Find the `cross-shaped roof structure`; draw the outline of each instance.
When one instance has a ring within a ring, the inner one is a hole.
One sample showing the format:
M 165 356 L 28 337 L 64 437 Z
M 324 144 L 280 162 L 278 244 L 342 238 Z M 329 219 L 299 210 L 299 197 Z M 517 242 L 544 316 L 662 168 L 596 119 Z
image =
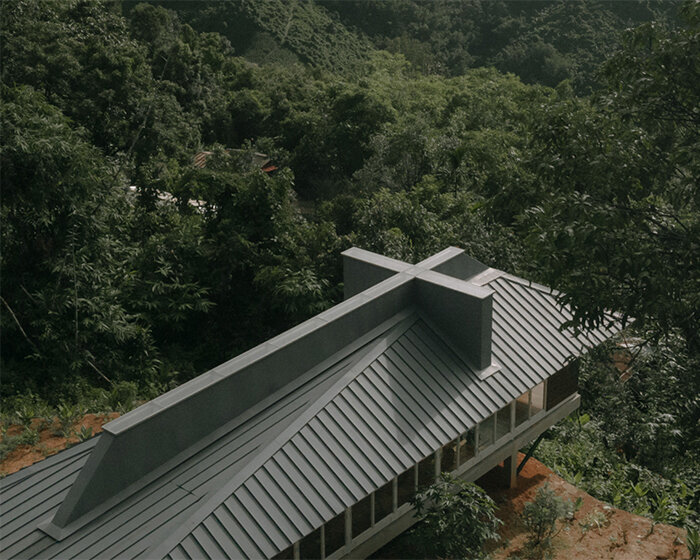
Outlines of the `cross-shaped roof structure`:
M 321 534 L 321 554 L 333 558 L 370 549 L 382 527 L 405 527 L 408 503 L 399 503 L 405 473 L 416 471 L 416 484 L 425 462 L 447 468 L 446 455 L 474 432 L 479 443 L 460 472 L 471 477 L 509 456 L 517 446 L 578 406 L 572 359 L 612 335 L 615 329 L 598 329 L 579 336 L 560 328 L 572 315 L 558 304 L 551 290 L 487 266 L 452 247 L 413 265 L 354 248 L 343 253 L 345 301 L 107 424 L 100 436 L 3 480 L 0 489 L 5 508 L 0 526 L 0 543 L 8 556 L 191 558 L 299 556 L 303 546 Z M 376 522 L 383 490 L 393 483 L 395 499 L 382 523 L 369 528 L 346 521 L 369 502 Z M 334 524 L 345 515 L 343 547 L 330 550 Z

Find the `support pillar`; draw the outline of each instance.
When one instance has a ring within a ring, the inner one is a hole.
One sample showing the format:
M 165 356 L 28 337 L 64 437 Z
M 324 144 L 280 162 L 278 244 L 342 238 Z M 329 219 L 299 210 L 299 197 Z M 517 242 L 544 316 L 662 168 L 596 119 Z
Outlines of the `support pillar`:
M 518 455 L 517 451 L 508 457 L 504 461 L 503 472 L 503 476 L 502 480 L 504 485 L 509 488 L 514 488 L 517 484 L 517 477 Z

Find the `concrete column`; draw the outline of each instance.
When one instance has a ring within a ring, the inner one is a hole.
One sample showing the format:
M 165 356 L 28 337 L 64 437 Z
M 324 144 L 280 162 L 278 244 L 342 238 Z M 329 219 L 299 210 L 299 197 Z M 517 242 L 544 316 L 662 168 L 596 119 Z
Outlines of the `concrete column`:
M 345 511 L 345 542 L 348 553 L 351 549 L 352 535 L 352 509 L 348 507 Z
M 457 439 L 456 458 L 456 466 L 458 469 L 461 464 L 461 444 L 464 434 L 460 434 Z
M 504 460 L 503 475 L 503 482 L 508 488 L 512 488 L 516 487 L 517 483 L 517 475 L 518 455 L 517 451 L 508 457 Z

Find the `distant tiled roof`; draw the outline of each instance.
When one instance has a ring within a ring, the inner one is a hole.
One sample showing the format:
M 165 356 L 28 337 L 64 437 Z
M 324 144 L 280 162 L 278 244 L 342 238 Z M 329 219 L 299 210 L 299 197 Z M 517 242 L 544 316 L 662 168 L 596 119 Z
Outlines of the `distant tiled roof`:
M 264 153 L 254 152 L 251 156 L 250 163 L 252 167 L 261 168 L 264 172 L 268 173 L 277 169 L 277 167 L 271 164 L 271 158 Z M 207 159 L 215 153 L 212 151 L 199 151 L 194 158 L 194 165 L 199 168 L 203 168 L 206 167 Z M 243 150 L 237 149 L 228 149 L 224 151 L 229 154 L 234 153 L 247 153 Z

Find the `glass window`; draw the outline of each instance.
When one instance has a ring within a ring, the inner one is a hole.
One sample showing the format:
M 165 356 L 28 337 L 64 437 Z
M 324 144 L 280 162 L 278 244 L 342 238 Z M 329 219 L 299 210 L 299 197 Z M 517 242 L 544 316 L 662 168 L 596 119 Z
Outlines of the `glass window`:
M 345 545 L 345 512 L 342 512 L 325 524 L 325 554 L 327 557 Z
M 551 409 L 578 391 L 578 384 L 577 363 L 575 360 L 547 379 L 546 391 L 547 395 L 546 402 L 546 409 Z
M 397 507 L 399 507 L 403 504 L 409 502 L 415 493 L 415 466 L 398 476 L 398 500 Z
M 456 439 L 449 443 L 442 448 L 441 464 L 440 468 L 442 472 L 451 472 L 457 468 L 457 453 L 458 439 Z
M 305 537 L 300 542 L 300 557 L 306 559 L 321 559 L 321 531 L 320 527 Z
M 518 426 L 529 419 L 529 413 L 530 393 L 531 392 L 527 391 L 517 398 L 515 404 L 516 413 L 515 414 L 515 425 Z
M 376 523 L 385 517 L 391 514 L 393 510 L 393 481 L 390 481 L 375 492 L 375 523 Z
M 370 496 L 367 496 L 352 506 L 352 537 L 354 538 L 362 533 L 371 527 L 371 500 Z
M 531 417 L 538 413 L 544 409 L 544 381 L 532 389 L 531 402 Z
M 510 432 L 511 414 L 511 405 L 509 404 L 498 411 L 496 419 L 497 427 L 497 440 L 505 436 Z
M 488 418 L 483 421 L 479 426 L 479 450 L 480 452 L 486 448 L 494 443 L 495 413 Z
M 435 454 L 432 454 L 421 461 L 418 465 L 418 485 L 419 491 L 425 487 L 429 486 L 435 482 L 436 475 L 435 470 Z
M 475 429 L 473 428 L 463 434 L 460 439 L 459 458 L 460 466 L 475 456 Z

